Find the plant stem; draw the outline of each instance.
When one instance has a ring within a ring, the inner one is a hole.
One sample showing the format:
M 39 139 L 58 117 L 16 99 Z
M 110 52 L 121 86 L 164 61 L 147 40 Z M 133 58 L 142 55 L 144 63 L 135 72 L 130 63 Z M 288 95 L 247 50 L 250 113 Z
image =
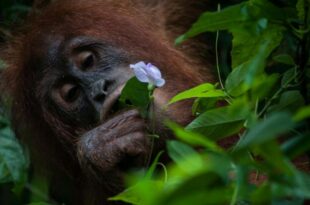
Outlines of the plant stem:
M 151 144 L 149 157 L 148 157 L 146 165 L 148 167 L 150 166 L 153 152 L 154 148 L 154 143 L 155 137 L 153 137 L 153 136 L 155 132 L 155 118 L 154 99 L 153 92 L 155 87 L 148 86 L 149 92 L 149 97 L 150 101 L 149 108 L 149 116 L 150 124 L 151 138 Z
M 300 71 L 302 75 L 301 76 L 301 92 L 304 97 L 306 104 L 309 104 L 310 97 L 307 88 L 307 80 L 306 69 L 308 61 L 309 54 L 307 46 L 308 44 L 308 33 L 304 34 L 303 34 L 301 39 L 299 43 L 299 46 L 297 55 L 298 68 Z M 306 30 L 308 29 L 308 16 L 309 4 L 306 0 L 305 2 L 305 9 L 304 7 L 305 12 L 305 16 L 303 20 L 304 21 L 302 27 L 301 25 L 301 29 L 305 31 Z
M 225 89 L 223 84 L 220 71 L 219 62 L 218 46 L 219 36 L 219 31 L 217 31 L 216 34 L 215 48 L 216 56 L 216 64 L 217 72 L 219 80 L 220 85 L 223 90 Z M 218 6 L 217 11 L 219 12 L 221 9 L 221 7 L 219 3 Z
M 298 77 L 298 73 L 297 73 L 291 77 L 287 82 L 287 83 L 282 86 L 277 91 L 266 103 L 263 109 L 259 112 L 258 117 L 261 117 L 266 111 L 269 107 L 273 101 L 274 100 L 279 97 L 279 96 L 289 85 L 296 77 L 297 75 Z

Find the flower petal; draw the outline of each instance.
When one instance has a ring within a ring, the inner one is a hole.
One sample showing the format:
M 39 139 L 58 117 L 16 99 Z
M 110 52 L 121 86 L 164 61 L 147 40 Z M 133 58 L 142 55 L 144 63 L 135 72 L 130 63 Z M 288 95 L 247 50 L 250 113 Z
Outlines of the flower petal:
M 165 80 L 162 77 L 160 70 L 155 66 L 150 63 L 146 64 L 142 61 L 139 62 L 135 64 L 130 64 L 130 68 L 132 68 L 135 74 L 135 75 L 140 82 L 143 82 L 155 85 L 157 87 L 161 87 L 165 84 Z
M 148 81 L 149 83 L 149 79 L 146 72 L 145 71 L 145 70 L 138 67 L 134 67 L 133 70 L 135 74 L 135 75 L 139 81 L 147 83 Z
M 159 79 L 157 79 L 155 83 L 156 88 L 157 87 L 161 87 L 165 84 L 165 80 L 161 78 Z
M 148 75 L 152 76 L 152 78 L 156 79 L 161 78 L 161 73 L 159 69 L 155 66 L 150 63 L 148 63 L 146 67 L 146 71 Z
M 135 64 L 130 64 L 130 68 L 132 68 L 135 74 L 135 75 L 139 81 L 144 82 L 149 82 L 149 80 L 146 72 L 145 69 L 147 65 L 142 61 L 139 62 Z
M 137 68 L 145 70 L 145 68 L 148 66 L 144 63 L 146 62 L 141 61 L 135 64 L 130 64 L 130 68 L 135 69 L 133 68 Z

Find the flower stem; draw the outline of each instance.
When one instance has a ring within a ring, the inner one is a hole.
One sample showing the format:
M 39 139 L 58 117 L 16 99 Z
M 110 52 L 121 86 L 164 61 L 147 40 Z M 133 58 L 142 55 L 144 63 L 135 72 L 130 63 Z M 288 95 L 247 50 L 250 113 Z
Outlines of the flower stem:
M 151 148 L 149 156 L 147 160 L 147 167 L 149 167 L 151 163 L 152 153 L 153 155 L 154 144 L 154 140 L 155 140 L 153 136 L 155 133 L 155 120 L 154 99 L 153 92 L 155 88 L 155 86 L 151 84 L 148 85 L 149 95 L 149 113 L 148 117 L 150 121 L 150 125 L 151 139 Z

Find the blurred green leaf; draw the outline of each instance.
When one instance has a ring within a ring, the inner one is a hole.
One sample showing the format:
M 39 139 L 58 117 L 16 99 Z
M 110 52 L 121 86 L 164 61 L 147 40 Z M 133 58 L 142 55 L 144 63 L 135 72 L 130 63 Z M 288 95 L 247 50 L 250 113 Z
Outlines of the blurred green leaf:
M 249 0 L 248 4 L 250 13 L 253 19 L 259 19 L 264 18 L 277 22 L 285 21 L 288 16 L 286 10 L 276 6 L 270 1 L 266 0 Z
M 136 205 L 147 205 L 156 204 L 157 199 L 158 199 L 163 188 L 163 182 L 159 181 L 151 180 L 142 180 L 135 185 L 129 188 L 117 195 L 113 197 L 110 197 L 109 200 L 114 201 L 121 201 Z
M 301 20 L 304 20 L 306 15 L 305 8 L 306 4 L 305 6 L 305 0 L 298 0 L 296 6 L 298 18 Z
M 167 147 L 169 155 L 175 163 L 180 163 L 187 158 L 195 156 L 198 156 L 199 158 L 199 154 L 191 147 L 185 144 L 178 141 L 172 140 L 167 142 Z
M 7 67 L 6 63 L 2 60 L 0 58 L 0 71 L 5 69 Z
M 247 74 L 248 68 L 245 66 L 239 66 L 235 68 L 228 76 L 225 83 L 225 87 L 228 93 L 233 96 L 239 96 L 243 94 L 250 89 L 250 86 L 249 86 L 244 83 L 245 77 Z
M 304 202 L 305 204 L 304 200 L 298 197 L 297 198 L 285 199 L 273 199 L 271 203 L 273 204 L 271 205 L 305 205 Z
M 296 157 L 301 155 L 310 150 L 310 133 L 307 133 L 294 137 L 291 138 L 284 143 L 283 143 L 281 147 L 286 156 L 287 156 L 292 159 Z
M 27 205 L 51 205 L 51 204 L 44 202 L 37 202 L 35 203 L 31 203 Z
M 245 83 L 245 86 L 251 86 L 253 83 L 256 76 L 263 73 L 265 66 L 267 58 L 270 54 L 280 43 L 282 39 L 282 28 L 277 26 L 270 26 L 266 29 L 259 35 L 254 35 L 249 33 L 246 29 L 240 30 L 239 31 L 237 27 L 233 32 L 234 39 L 233 40 L 233 48 L 232 52 L 233 64 L 234 69 L 239 69 L 240 74 L 238 77 L 234 75 L 228 77 L 226 81 L 226 88 L 228 89 L 228 93 L 236 95 L 233 91 L 243 85 L 240 83 Z M 246 33 L 247 37 L 244 35 Z M 239 78 L 238 80 L 234 78 Z M 240 34 L 243 33 L 243 35 Z
M 278 177 L 278 173 L 289 175 L 292 173 L 292 166 L 284 156 L 281 150 L 279 145 L 276 141 L 275 139 L 270 139 L 270 140 L 260 144 L 257 143 L 254 145 L 253 152 L 264 159 L 264 163 L 263 165 L 267 171 L 269 175 L 276 175 L 276 177 Z
M 297 67 L 294 67 L 288 70 L 284 73 L 282 78 L 281 85 L 282 87 L 286 87 L 293 82 L 294 82 L 294 81 L 297 77 L 297 73 L 298 75 L 296 68 Z
M 294 118 L 293 116 L 294 121 L 301 121 L 305 119 L 310 117 L 310 106 L 308 106 L 300 108 L 294 116 Z
M 260 186 L 256 187 L 258 188 L 252 192 L 250 197 L 251 199 L 251 204 L 255 205 L 270 204 L 272 197 L 271 189 L 270 184 L 265 183 Z
M 187 131 L 183 128 L 174 123 L 170 122 L 168 123 L 167 123 L 169 128 L 172 129 L 176 137 L 177 137 L 187 143 L 194 146 L 202 146 L 210 150 L 217 152 L 222 152 L 222 148 L 219 147 L 216 143 L 201 135 L 196 133 Z
M 271 94 L 272 96 L 272 92 L 278 82 L 279 78 L 279 75 L 277 74 L 271 74 L 269 75 L 263 74 L 256 76 L 252 86 L 251 93 L 251 98 L 254 99 L 263 99 L 268 98 Z
M 0 183 L 5 183 L 9 182 L 20 183 L 25 182 L 27 174 L 28 162 L 24 152 L 21 146 L 17 140 L 16 139 L 12 131 L 7 127 L 5 128 L 0 130 Z
M 289 131 L 294 128 L 294 124 L 291 117 L 288 113 L 278 112 L 280 113 L 275 113 L 264 120 L 251 129 L 249 131 L 246 135 L 242 137 L 236 146 L 237 149 L 240 149 L 249 147 L 254 145 L 256 146 L 273 139 L 277 137 L 279 137 L 279 135 Z
M 153 162 L 152 163 L 152 164 L 149 168 L 145 176 L 145 179 L 151 179 L 155 172 L 156 167 L 158 163 L 159 159 L 163 153 L 163 151 L 162 151 L 158 153 L 155 158 Z
M 165 196 L 158 204 L 165 205 L 184 205 L 193 204 L 198 205 L 221 204 L 226 204 L 230 201 L 232 193 L 231 187 L 227 187 L 223 186 L 225 182 L 217 173 L 211 172 L 204 172 L 196 175 L 184 181 L 174 190 L 170 193 Z
M 278 103 L 274 105 L 269 108 L 269 113 L 271 109 L 272 112 L 283 111 L 291 111 L 293 114 L 298 109 L 304 105 L 304 99 L 299 90 L 291 90 L 283 93 L 281 95 Z
M 281 54 L 276 56 L 275 57 L 274 55 L 273 60 L 279 63 L 286 64 L 286 65 L 290 65 L 294 66 L 295 64 L 294 60 L 290 55 L 286 54 Z
M 310 175 L 297 170 L 296 169 L 294 173 L 290 178 L 290 183 L 285 184 L 273 183 L 272 186 L 272 192 L 275 198 L 281 197 L 302 198 L 310 199 Z
M 32 202 L 38 202 L 49 201 L 49 183 L 47 177 L 41 174 L 40 175 L 40 171 L 34 169 L 32 173 L 31 181 L 27 183 L 27 188 L 31 191 L 30 200 Z
M 282 32 L 283 28 L 282 27 L 269 24 L 262 28 L 260 26 L 260 22 L 264 19 L 261 19 L 257 22 L 252 22 L 247 25 L 242 26 L 238 26 L 231 29 L 233 36 L 233 42 L 232 57 L 233 61 L 232 64 L 233 68 L 238 66 L 244 64 L 249 61 L 248 66 L 252 66 L 256 65 L 256 67 L 264 66 L 263 62 L 270 54 L 280 43 L 282 39 Z M 253 70 L 252 68 L 248 70 Z M 255 64 L 258 63 L 258 65 Z

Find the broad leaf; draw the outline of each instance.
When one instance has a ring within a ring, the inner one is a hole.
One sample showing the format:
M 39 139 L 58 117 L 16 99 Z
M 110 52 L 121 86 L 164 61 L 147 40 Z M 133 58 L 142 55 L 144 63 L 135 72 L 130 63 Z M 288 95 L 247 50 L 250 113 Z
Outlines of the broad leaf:
M 305 5 L 306 7 L 306 0 L 298 0 L 296 6 L 298 18 L 303 21 L 304 21 L 306 14 L 305 7 L 306 9 Z M 308 3 L 309 5 L 309 2 Z
M 195 146 L 202 146 L 210 150 L 217 152 L 222 152 L 222 150 L 216 143 L 201 135 L 196 133 L 187 131 L 183 128 L 174 123 L 170 122 L 171 123 L 168 123 L 169 128 L 172 129 L 176 137 L 189 144 Z
M 233 96 L 239 96 L 243 94 L 248 90 L 250 89 L 250 86 L 244 83 L 245 77 L 247 74 L 248 68 L 245 66 L 238 66 L 229 74 L 225 82 L 225 87 L 228 93 Z
M 202 114 L 189 124 L 186 128 L 187 130 L 203 134 L 210 139 L 218 139 L 223 137 L 230 136 L 240 131 L 243 126 L 245 120 L 248 115 L 247 111 L 234 112 L 231 106 L 227 106 L 225 107 L 217 108 L 206 112 Z M 244 107 L 241 109 L 240 110 L 244 109 Z
M 296 84 L 298 73 L 298 72 L 296 68 L 297 67 L 294 67 L 288 70 L 284 73 L 281 81 L 281 85 L 282 87 L 286 87 L 290 84 L 294 83 L 295 82 Z
M 307 133 L 300 136 L 297 136 L 290 139 L 284 143 L 283 143 L 281 147 L 284 153 L 291 158 L 293 158 L 305 153 L 306 151 L 310 150 L 310 142 L 309 137 L 310 139 L 310 133 Z
M 22 148 L 18 141 L 16 139 L 12 131 L 7 127 L 1 130 L 0 131 L 0 183 L 5 183 L 9 182 L 22 183 L 26 178 L 26 172 L 28 165 L 28 161 Z
M 128 81 L 122 91 L 119 102 L 120 101 L 124 104 L 130 104 L 139 108 L 146 109 L 150 103 L 149 92 L 147 87 L 148 85 L 147 83 L 143 83 L 139 81 L 138 80 L 135 76 Z
M 233 39 L 232 60 L 233 58 L 232 66 L 236 67 L 247 62 L 249 62 L 247 66 L 249 67 L 251 66 L 254 68 L 249 68 L 249 72 L 253 72 L 259 68 L 255 69 L 253 66 L 259 67 L 260 65 L 264 66 L 264 61 L 270 54 L 280 43 L 282 39 L 282 32 L 283 28 L 278 26 L 269 25 L 267 20 L 265 19 L 266 25 L 262 26 L 263 19 L 261 19 L 256 22 L 252 22 L 244 25 L 233 28 L 231 31 L 233 35 Z
M 121 201 L 136 205 L 141 205 L 148 204 L 146 205 L 156 204 L 156 200 L 157 200 L 163 188 L 163 182 L 159 181 L 151 180 L 142 180 L 135 185 L 125 190 L 117 195 L 113 197 L 110 197 L 109 200 L 114 201 Z
M 205 172 L 201 173 L 198 173 L 190 178 L 184 181 L 177 187 L 168 194 L 165 194 L 163 199 L 157 204 L 164 205 L 185 205 L 192 204 L 197 205 L 220 204 L 229 204 L 232 194 L 233 189 L 229 186 L 224 186 L 225 182 L 217 173 L 213 172 Z
M 278 111 L 290 111 L 293 113 L 297 111 L 297 109 L 298 109 L 304 105 L 304 99 L 299 90 L 292 90 L 291 91 L 287 91 L 281 94 L 280 98 L 278 103 L 273 106 L 269 108 L 269 111 L 275 112 Z
M 291 130 L 294 126 L 294 124 L 290 115 L 286 113 L 276 113 L 267 118 L 261 122 L 251 129 L 249 131 L 246 135 L 241 138 L 236 147 L 238 149 L 244 148 L 255 145 L 259 145 L 265 142 L 273 139 L 280 136 L 280 134 L 282 134 Z
M 173 140 L 167 142 L 167 147 L 169 155 L 176 163 L 180 163 L 185 159 L 194 156 L 199 156 L 197 152 L 191 147 L 185 144 L 178 141 Z
M 218 89 L 217 90 L 215 86 L 209 83 L 204 83 L 206 84 L 203 84 L 193 88 L 180 93 L 175 96 L 170 100 L 169 104 L 171 104 L 181 100 L 198 97 L 202 98 L 209 98 L 222 97 L 226 96 L 224 92 L 224 91 Z
M 207 31 L 214 31 L 228 29 L 234 27 L 244 21 L 249 17 L 245 3 L 240 4 L 228 7 L 219 12 L 206 12 L 200 16 L 200 17 L 196 23 L 194 23 L 190 30 L 183 35 L 178 38 L 177 37 L 176 43 L 178 44 L 185 40 L 186 39 Z
M 281 54 L 276 56 L 275 57 L 274 55 L 273 60 L 279 63 L 285 64 L 288 65 L 293 65 L 291 66 L 295 65 L 294 59 L 289 55 L 287 54 Z
M 296 121 L 301 121 L 305 119 L 310 117 L 310 106 L 305 106 L 307 107 L 304 107 L 298 110 L 298 112 L 294 115 L 293 119 Z

